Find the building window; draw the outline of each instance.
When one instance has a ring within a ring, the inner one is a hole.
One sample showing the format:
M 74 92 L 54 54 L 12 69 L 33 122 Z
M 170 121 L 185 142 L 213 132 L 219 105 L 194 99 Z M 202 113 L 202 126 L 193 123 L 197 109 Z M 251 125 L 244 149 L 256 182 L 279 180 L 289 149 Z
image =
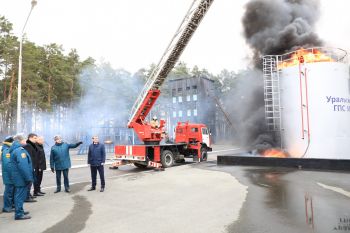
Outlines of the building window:
M 179 96 L 178 98 L 178 102 L 181 103 L 182 103 L 182 96 Z
M 191 110 L 189 110 L 191 109 L 187 110 L 187 116 L 189 116 L 190 118 L 191 114 Z
M 183 111 L 179 110 L 178 115 L 180 117 L 182 117 L 182 112 Z
M 178 88 L 178 94 L 182 94 L 182 88 Z
M 193 116 L 197 116 L 197 109 L 194 109 L 193 112 Z
M 176 118 L 176 111 L 173 111 L 173 118 Z
M 187 95 L 186 98 L 187 101 L 189 102 L 191 100 L 190 95 Z
M 193 93 L 197 93 L 197 85 L 193 85 L 192 87 L 193 91 Z
M 190 86 L 188 86 L 187 85 L 186 90 L 190 90 Z
M 173 103 L 176 103 L 176 97 L 173 97 Z
M 176 94 L 176 89 L 172 89 L 172 96 L 175 96 Z
M 197 101 L 197 94 L 194 94 L 193 97 L 193 101 Z

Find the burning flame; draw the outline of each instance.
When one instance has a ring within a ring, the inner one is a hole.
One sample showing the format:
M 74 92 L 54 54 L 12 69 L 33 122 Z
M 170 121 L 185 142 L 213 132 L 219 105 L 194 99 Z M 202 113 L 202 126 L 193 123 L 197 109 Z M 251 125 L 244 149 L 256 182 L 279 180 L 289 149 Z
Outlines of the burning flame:
M 261 153 L 262 156 L 265 157 L 284 158 L 285 158 L 289 157 L 287 153 L 279 149 L 275 148 L 270 148 L 272 149 L 268 149 Z
M 306 63 L 325 62 L 334 62 L 335 60 L 329 56 L 324 53 L 323 53 L 317 49 L 311 49 L 307 50 L 302 48 L 291 54 L 291 57 L 285 61 L 279 63 L 278 67 L 279 69 L 294 66 L 299 64 L 300 63 Z

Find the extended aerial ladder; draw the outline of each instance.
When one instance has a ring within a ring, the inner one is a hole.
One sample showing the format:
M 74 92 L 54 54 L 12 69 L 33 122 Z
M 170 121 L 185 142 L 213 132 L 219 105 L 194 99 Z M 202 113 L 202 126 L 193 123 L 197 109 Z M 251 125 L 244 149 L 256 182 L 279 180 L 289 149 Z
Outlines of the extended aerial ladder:
M 207 152 L 212 150 L 209 130 L 205 124 L 200 124 L 185 122 L 178 122 L 175 131 L 176 135 L 175 142 L 163 144 L 159 144 L 164 134 L 165 121 L 161 119 L 159 127 L 152 127 L 150 123 L 145 120 L 159 96 L 161 87 L 170 72 L 176 63 L 214 0 L 194 0 L 159 62 L 151 74 L 132 108 L 128 125 L 128 127 L 134 129 L 140 140 L 145 143 L 142 145 L 115 145 L 115 153 L 117 160 L 113 165 L 113 169 L 124 164 L 131 163 L 140 168 L 146 168 L 147 166 L 156 167 L 170 167 L 176 162 L 183 162 L 185 158 L 193 158 L 194 161 L 207 161 Z
M 173 68 L 196 30 L 214 0 L 194 0 L 187 13 L 180 25 L 159 62 L 151 74 L 132 108 L 128 124 L 128 127 L 134 129 L 141 141 L 142 141 L 146 144 L 158 144 L 162 139 L 161 134 L 162 136 L 163 129 L 165 122 L 161 119 L 159 128 L 152 128 L 150 124 L 145 120 L 151 109 L 160 95 L 160 88 L 170 72 Z

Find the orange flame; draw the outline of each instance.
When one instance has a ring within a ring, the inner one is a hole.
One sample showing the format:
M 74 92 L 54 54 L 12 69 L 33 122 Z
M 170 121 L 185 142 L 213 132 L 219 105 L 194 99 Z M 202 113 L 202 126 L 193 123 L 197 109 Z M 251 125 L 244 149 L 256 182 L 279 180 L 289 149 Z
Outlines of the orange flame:
M 275 148 L 270 148 L 272 149 L 268 149 L 262 152 L 261 155 L 264 157 L 268 157 L 281 158 L 285 158 L 289 157 L 287 153 L 279 149 Z
M 325 62 L 334 62 L 335 60 L 329 56 L 323 53 L 317 49 L 308 50 L 301 48 L 291 55 L 291 57 L 285 61 L 279 63 L 278 68 L 284 68 L 294 66 L 299 64 L 300 63 L 306 63 Z

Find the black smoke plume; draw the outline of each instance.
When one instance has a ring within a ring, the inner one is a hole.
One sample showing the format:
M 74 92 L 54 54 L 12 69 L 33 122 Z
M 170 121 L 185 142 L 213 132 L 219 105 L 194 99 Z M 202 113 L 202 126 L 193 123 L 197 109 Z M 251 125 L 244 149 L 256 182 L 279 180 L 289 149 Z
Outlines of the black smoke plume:
M 322 45 L 322 41 L 314 31 L 314 26 L 320 15 L 320 5 L 319 0 L 254 0 L 247 3 L 245 7 L 245 13 L 242 20 L 244 28 L 244 35 L 248 44 L 252 49 L 254 53 L 254 65 L 259 68 L 261 68 L 261 56 L 266 55 L 276 55 L 281 54 L 303 47 L 313 47 Z
M 314 26 L 320 15 L 319 0 L 250 0 L 245 7 L 245 12 L 242 20 L 244 31 L 244 36 L 247 43 L 253 51 L 253 57 L 252 62 L 256 70 L 247 70 L 237 81 L 237 88 L 233 90 L 229 99 L 241 105 L 232 107 L 232 116 L 235 116 L 239 123 L 238 128 L 240 143 L 243 146 L 247 146 L 260 152 L 269 148 L 280 145 L 279 137 L 268 131 L 265 123 L 264 102 L 262 67 L 262 56 L 267 55 L 279 55 L 303 47 L 305 48 L 317 46 L 321 46 L 322 42 L 314 31 Z

